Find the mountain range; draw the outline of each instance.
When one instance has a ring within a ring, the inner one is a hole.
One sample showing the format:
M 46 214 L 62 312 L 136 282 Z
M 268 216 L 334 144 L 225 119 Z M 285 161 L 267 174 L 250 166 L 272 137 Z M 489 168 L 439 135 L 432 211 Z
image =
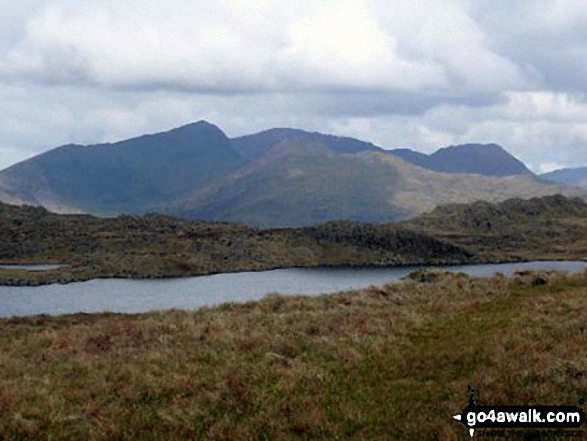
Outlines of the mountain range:
M 137 214 L 156 212 L 192 219 L 238 222 L 261 227 L 300 226 L 338 219 L 380 223 L 403 220 L 432 209 L 438 204 L 471 202 L 478 200 L 499 201 L 514 197 L 534 197 L 560 193 L 574 196 L 586 193 L 563 183 L 549 182 L 532 174 L 525 165 L 496 144 L 469 144 L 444 148 L 431 155 L 404 149 L 388 150 L 357 139 L 284 128 L 277 128 L 250 135 L 230 139 L 217 127 L 203 120 L 166 132 L 142 136 L 120 142 L 87 146 L 67 144 L 0 171 L 0 200 L 9 203 L 39 205 L 59 213 L 89 213 L 98 215 Z

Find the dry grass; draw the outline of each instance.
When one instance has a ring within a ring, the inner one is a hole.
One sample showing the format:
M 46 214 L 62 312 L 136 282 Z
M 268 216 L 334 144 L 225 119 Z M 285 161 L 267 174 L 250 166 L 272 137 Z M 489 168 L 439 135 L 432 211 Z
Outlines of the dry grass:
M 587 397 L 587 273 L 575 276 L 528 273 L 511 278 L 473 279 L 463 275 L 439 274 L 433 284 L 413 281 L 316 298 L 270 296 L 259 302 L 189 312 L 175 311 L 137 315 L 79 315 L 56 317 L 33 317 L 0 321 L 0 439 L 220 439 L 224 440 L 295 439 L 374 439 L 439 440 L 467 439 L 464 427 L 450 419 L 467 403 L 466 385 L 474 384 L 479 391 L 479 401 L 492 404 L 576 404 L 581 397 Z

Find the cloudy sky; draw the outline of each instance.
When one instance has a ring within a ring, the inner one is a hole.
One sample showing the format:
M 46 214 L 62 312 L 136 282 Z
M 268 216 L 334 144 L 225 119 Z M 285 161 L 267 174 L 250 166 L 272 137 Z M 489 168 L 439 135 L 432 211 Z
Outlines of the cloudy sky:
M 164 130 L 202 119 L 218 125 L 231 137 L 275 127 L 292 127 L 357 137 L 387 148 L 407 147 L 429 153 L 440 147 L 464 142 L 497 142 L 537 171 L 587 164 L 587 3 L 583 0 L 443 0 L 176 0 L 172 2 L 153 0 L 1 0 L 0 5 L 0 168 L 65 143 L 99 143 Z

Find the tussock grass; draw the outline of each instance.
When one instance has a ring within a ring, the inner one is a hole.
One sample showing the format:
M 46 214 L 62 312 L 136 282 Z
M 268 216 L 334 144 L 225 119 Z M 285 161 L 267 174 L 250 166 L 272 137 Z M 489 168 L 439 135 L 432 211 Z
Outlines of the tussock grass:
M 464 427 L 450 419 L 466 405 L 468 383 L 478 388 L 480 404 L 574 404 L 587 395 L 587 274 L 521 273 L 511 278 L 474 279 L 461 274 L 435 273 L 433 277 L 420 277 L 400 283 L 314 298 L 271 295 L 259 302 L 232 304 L 193 312 L 171 311 L 136 315 L 99 314 L 52 317 L 41 316 L 0 320 L 0 439 L 221 439 L 225 440 L 340 439 L 374 439 L 439 440 L 468 439 Z

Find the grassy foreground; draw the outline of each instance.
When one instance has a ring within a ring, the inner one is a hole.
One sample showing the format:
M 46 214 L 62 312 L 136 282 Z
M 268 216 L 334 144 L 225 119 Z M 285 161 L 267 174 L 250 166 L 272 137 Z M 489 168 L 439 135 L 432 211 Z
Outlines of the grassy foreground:
M 467 384 L 476 385 L 480 404 L 576 404 L 587 395 L 587 273 L 571 276 L 558 273 L 523 273 L 511 278 L 474 279 L 456 273 L 421 273 L 406 282 L 316 298 L 268 296 L 264 301 L 188 312 L 173 311 L 136 315 L 109 314 L 19 318 L 0 321 L 0 439 L 228 439 L 237 440 L 280 439 L 372 439 L 439 440 L 469 439 L 464 427 L 450 418 L 467 403 Z

